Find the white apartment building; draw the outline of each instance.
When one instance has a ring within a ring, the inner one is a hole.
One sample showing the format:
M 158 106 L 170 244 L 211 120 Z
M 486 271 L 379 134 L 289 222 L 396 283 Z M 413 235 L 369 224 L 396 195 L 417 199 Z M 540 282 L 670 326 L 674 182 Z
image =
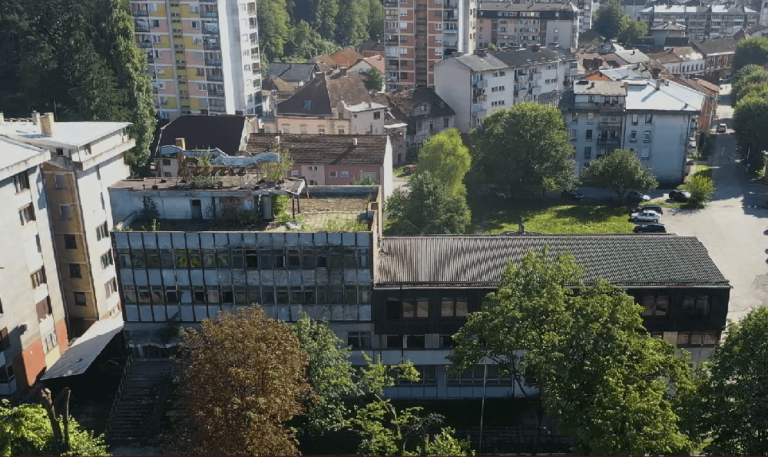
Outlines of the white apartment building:
M 131 10 L 135 23 L 135 40 L 147 53 L 150 73 L 153 77 L 155 100 L 161 119 L 170 120 L 184 114 L 257 114 L 261 101 L 260 53 L 258 42 L 257 8 L 254 0 L 131 0 Z
M 53 365 L 68 346 L 66 319 L 58 275 L 43 175 L 41 165 L 51 158 L 48 151 L 0 136 L 0 200 L 4 202 L 0 224 L 4 235 L 0 239 L 0 348 L 0 398 L 25 392 L 35 381 L 38 375 Z M 7 123 L 0 112 L 0 125 L 11 124 Z
M 58 266 L 51 269 L 49 277 L 59 271 L 64 303 L 69 320 L 69 331 L 74 336 L 80 336 L 96 321 L 120 314 L 120 301 L 117 289 L 109 230 L 113 225 L 107 188 L 114 183 L 129 176 L 129 168 L 124 161 L 124 153 L 136 145 L 124 131 L 131 124 L 123 122 L 56 122 L 52 112 L 41 116 L 34 112 L 31 120 L 0 123 L 0 136 L 33 147 L 48 151 L 47 160 L 40 165 L 44 179 L 40 184 L 45 188 Z
M 698 6 L 672 5 L 657 5 L 648 7 L 640 11 L 639 20 L 648 23 L 649 30 L 670 22 L 685 26 L 687 36 L 693 40 L 701 40 L 707 38 L 730 37 L 739 31 L 757 25 L 760 13 L 743 5 L 737 6 L 730 4 L 724 5 Z
M 512 3 L 505 1 L 486 1 L 478 4 L 476 28 L 476 42 L 478 48 L 486 48 L 490 43 L 500 48 L 510 46 L 557 45 L 567 49 L 578 46 L 579 24 L 579 8 L 570 3 Z
M 590 161 L 607 155 L 616 149 L 628 149 L 636 153 L 646 167 L 651 169 L 658 180 L 663 183 L 679 183 L 683 181 L 688 149 L 688 139 L 695 130 L 697 117 L 705 101 L 705 95 L 676 83 L 663 80 L 598 81 L 582 80 L 566 93 L 561 102 L 566 127 L 570 132 L 575 154 L 577 173 L 589 166 Z
M 570 85 L 570 80 L 578 71 L 576 57 L 568 51 L 559 47 L 542 47 L 535 46 L 528 48 L 483 54 L 480 50 L 476 54 L 448 58 L 435 66 L 435 92 L 456 112 L 454 126 L 463 133 L 468 133 L 470 129 L 479 125 L 484 117 L 499 109 L 507 108 L 524 101 L 537 102 L 542 95 L 561 92 Z
M 680 47 L 678 48 L 673 48 L 661 53 L 649 54 L 648 57 L 662 64 L 670 72 L 676 74 L 681 74 L 687 76 L 703 75 L 705 72 L 706 60 L 703 54 L 690 47 Z

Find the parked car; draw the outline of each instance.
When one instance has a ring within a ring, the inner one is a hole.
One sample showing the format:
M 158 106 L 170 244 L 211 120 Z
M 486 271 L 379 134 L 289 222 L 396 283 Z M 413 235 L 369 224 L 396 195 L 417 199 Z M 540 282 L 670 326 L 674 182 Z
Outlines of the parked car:
M 673 190 L 669 192 L 669 198 L 674 201 L 679 202 L 687 202 L 691 199 L 691 195 L 690 193 L 686 191 L 677 190 Z
M 634 222 L 654 222 L 654 223 L 658 222 L 661 216 L 657 213 L 652 211 L 645 211 L 643 212 L 633 213 L 631 216 L 631 220 Z
M 717 129 L 717 133 L 726 133 L 727 131 L 727 125 L 724 123 L 722 123 L 718 125 Z
M 650 224 L 646 224 L 636 225 L 633 230 L 636 233 L 666 233 L 665 225 L 660 223 L 654 223 Z
M 630 214 L 638 212 L 652 211 L 662 215 L 664 214 L 663 208 L 662 206 L 654 205 L 642 205 L 630 210 Z
M 584 195 L 579 192 L 575 190 L 563 190 L 561 193 L 561 198 L 568 200 L 571 200 L 580 201 L 584 199 Z
M 626 198 L 630 201 L 641 201 L 643 202 L 650 201 L 650 196 L 647 195 L 643 193 L 636 191 L 633 190 L 628 193 Z

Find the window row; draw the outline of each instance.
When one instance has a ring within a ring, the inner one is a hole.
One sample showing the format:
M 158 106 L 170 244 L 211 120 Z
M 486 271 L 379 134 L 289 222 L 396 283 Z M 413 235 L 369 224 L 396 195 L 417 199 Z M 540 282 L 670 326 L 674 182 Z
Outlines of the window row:
M 710 297 L 705 295 L 699 296 L 688 296 L 683 298 L 682 316 L 688 318 L 708 318 L 710 313 Z M 669 297 L 666 295 L 646 295 L 642 297 L 641 304 L 644 309 L 642 313 L 643 317 L 665 317 L 669 315 Z
M 350 268 L 370 268 L 370 249 L 360 248 L 351 249 L 339 247 L 321 248 L 304 248 L 299 249 L 253 249 L 249 250 L 231 249 L 162 249 L 158 250 L 118 249 L 119 265 L 124 268 L 231 268 L 257 268 L 265 270 L 278 269 Z
M 232 303 L 243 305 L 258 304 L 262 305 L 287 304 L 299 305 L 328 304 L 370 304 L 370 286 L 345 285 L 343 286 L 245 286 L 223 287 L 211 286 L 184 286 L 174 287 L 152 286 L 123 286 L 123 296 L 125 303 L 156 304 L 172 303 L 194 304 L 209 304 Z
M 391 297 L 387 297 L 387 319 L 413 318 L 429 318 L 429 298 L 425 296 L 421 297 L 403 297 L 405 298 Z M 468 298 L 465 296 L 458 296 L 452 297 L 442 297 L 441 302 L 440 317 L 465 317 L 468 312 Z

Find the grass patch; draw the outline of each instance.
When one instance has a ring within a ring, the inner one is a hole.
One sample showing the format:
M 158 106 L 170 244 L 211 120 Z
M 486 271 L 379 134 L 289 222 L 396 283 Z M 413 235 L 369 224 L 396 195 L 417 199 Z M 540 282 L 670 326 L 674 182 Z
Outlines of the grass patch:
M 483 218 L 487 214 L 484 230 L 486 234 L 495 234 L 507 231 L 517 231 L 520 217 L 525 217 L 525 227 L 526 231 L 550 234 L 593 234 L 632 233 L 634 224 L 629 221 L 628 207 L 601 203 L 597 204 L 580 202 L 570 202 L 566 203 L 561 200 L 487 200 L 472 201 L 473 223 L 476 232 L 481 230 Z
M 713 171 L 712 167 L 706 165 L 700 164 L 696 164 L 695 169 L 694 176 L 704 176 L 709 178 L 712 179 L 712 175 Z
M 393 169 L 393 176 L 397 177 L 398 178 L 409 180 L 413 175 L 414 174 L 406 175 L 404 172 L 404 167 L 408 165 L 405 165 L 400 167 Z

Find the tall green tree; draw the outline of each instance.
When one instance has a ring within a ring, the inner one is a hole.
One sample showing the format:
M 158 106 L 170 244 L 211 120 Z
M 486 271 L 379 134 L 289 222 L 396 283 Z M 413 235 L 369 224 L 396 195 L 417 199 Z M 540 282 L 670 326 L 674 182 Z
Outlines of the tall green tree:
M 348 398 L 361 396 L 362 392 L 355 378 L 355 371 L 350 361 L 350 347 L 343 345 L 343 341 L 338 338 L 325 321 L 312 320 L 302 311 L 300 318 L 293 327 L 304 351 L 309 356 L 308 377 L 316 395 L 308 396 L 305 400 L 307 415 L 301 418 L 302 424 L 301 428 L 313 435 L 321 435 L 327 432 L 341 430 L 349 425 L 350 410 L 345 402 Z
M 465 196 L 456 194 L 447 183 L 442 181 L 429 172 L 422 172 L 410 180 L 410 192 L 406 193 L 397 189 L 387 200 L 385 209 L 390 219 L 395 220 L 391 230 L 396 233 L 409 234 L 419 233 L 426 234 L 460 234 L 465 232 L 470 223 L 471 215 Z
M 383 91 L 384 89 L 385 80 L 383 75 L 376 67 L 371 67 L 367 73 L 369 77 L 370 82 L 374 90 Z
M 472 173 L 476 179 L 493 183 L 516 194 L 530 193 L 540 189 L 551 190 L 571 188 L 576 182 L 573 157 L 574 151 L 560 111 L 553 107 L 527 102 L 522 102 L 509 109 L 498 110 L 483 119 L 483 124 L 470 132 L 470 151 L 472 158 Z
M 257 0 L 258 14 L 258 19 L 260 42 L 260 48 L 263 55 L 270 62 L 276 61 L 283 57 L 284 53 L 284 47 L 291 35 L 291 23 L 286 0 Z
M 758 171 L 762 169 L 765 164 L 764 151 L 768 150 L 768 131 L 765 127 L 768 123 L 768 87 L 761 89 L 753 90 L 745 97 L 739 101 L 734 110 L 733 127 L 737 134 L 737 143 L 740 154 L 747 162 L 751 170 Z
M 711 441 L 704 451 L 710 455 L 768 455 L 768 386 L 765 368 L 768 364 L 768 308 L 758 308 L 751 311 L 739 322 L 729 322 L 727 336 L 716 348 L 700 372 L 701 382 L 698 398 L 698 407 L 692 410 L 696 417 L 701 434 Z
M 607 4 L 600 7 L 595 14 L 594 29 L 603 36 L 608 39 L 613 39 L 618 37 L 622 31 L 623 20 L 624 16 L 621 6 L 618 2 L 612 1 Z
M 300 21 L 294 28 L 290 39 L 285 45 L 284 50 L 288 58 L 285 60 L 300 62 L 305 62 L 316 56 L 323 54 L 333 54 L 338 48 L 333 42 L 323 39 L 319 33 L 312 29 L 311 25 L 304 21 Z
M 702 207 L 708 203 L 712 198 L 716 190 L 715 188 L 714 181 L 709 177 L 697 174 L 693 176 L 686 182 L 684 188 L 691 193 L 690 201 L 692 205 Z
M 551 253 L 546 249 L 541 252 L 529 252 L 518 264 L 509 264 L 502 276 L 498 290 L 481 311 L 468 316 L 467 322 L 454 337 L 455 347 L 449 358 L 458 370 L 467 368 L 487 357 L 500 365 L 501 373 L 511 374 L 524 394 L 522 379 L 529 380 L 537 387 L 545 410 L 557 419 L 561 430 L 577 439 L 579 453 L 598 455 L 635 455 L 688 453 L 698 446 L 683 433 L 683 419 L 680 415 L 684 394 L 693 388 L 685 357 L 676 356 L 675 347 L 650 337 L 642 327 L 641 308 L 623 291 L 601 280 L 587 288 L 580 279 L 584 271 L 569 255 Z
M 768 72 L 765 71 L 762 66 L 751 64 L 744 66 L 735 73 L 731 93 L 731 97 L 733 106 L 737 105 L 739 101 L 753 91 L 760 90 L 768 84 Z
M 617 194 L 619 203 L 623 203 L 626 191 L 630 189 L 635 189 L 643 191 L 649 191 L 658 187 L 658 182 L 649 169 L 645 168 L 634 152 L 627 150 L 617 149 L 607 156 L 592 161 L 589 168 L 585 170 L 582 176 L 583 182 L 595 186 L 612 190 Z
M 17 406 L 12 406 L 8 400 L 1 400 L 0 405 L 0 455 L 8 456 L 15 455 L 35 456 L 58 455 L 55 445 L 55 439 L 51 421 L 45 409 L 40 404 L 24 404 Z M 83 456 L 109 456 L 102 436 L 95 436 L 92 431 L 83 430 L 75 420 L 69 417 L 69 451 L 60 455 Z
M 343 47 L 352 46 L 356 46 L 369 38 L 370 34 L 369 23 L 370 0 L 339 0 L 339 14 L 337 17 L 337 27 L 336 42 Z
M 434 177 L 443 182 L 457 195 L 466 197 L 466 188 L 464 184 L 464 177 L 470 168 L 471 160 L 468 149 L 464 144 L 460 132 L 456 129 L 447 129 L 429 138 L 423 145 L 419 151 L 416 175 L 427 172 L 431 173 Z
M 751 64 L 761 66 L 768 62 L 768 38 L 764 37 L 752 37 L 738 41 L 733 63 L 733 70 L 737 71 L 746 66 Z
M 623 15 L 621 25 L 621 30 L 617 38 L 621 42 L 627 45 L 631 44 L 639 37 L 647 35 L 648 31 L 648 24 L 642 21 L 633 20 L 629 15 Z
M 0 87 L 0 102 L 6 115 L 24 117 L 34 110 L 42 112 L 54 112 L 59 121 L 126 121 L 134 123 L 129 132 L 136 141 L 136 147 L 125 156 L 135 173 L 146 166 L 155 126 L 155 112 L 145 54 L 134 43 L 133 21 L 126 1 L 114 0 L 20 0 L 3 2 L 0 17 L 0 29 L 12 31 L 0 38 L 0 58 L 5 63 L 0 70 L 0 77 L 4 82 Z
M 369 35 L 368 39 L 372 41 L 384 40 L 385 36 L 384 30 L 385 20 L 385 10 L 381 0 L 369 0 L 369 10 L 368 31 Z
M 441 426 L 444 417 L 435 413 L 422 415 L 423 407 L 411 407 L 399 410 L 387 399 L 383 398 L 384 389 L 394 386 L 397 379 L 415 382 L 419 380 L 419 373 L 410 362 L 392 366 L 385 366 L 380 359 L 375 362 L 368 360 L 368 366 L 363 369 L 361 382 L 372 401 L 357 409 L 356 416 L 352 419 L 353 429 L 362 439 L 357 454 L 367 456 L 389 455 L 406 456 L 461 456 L 470 455 L 470 443 L 453 437 L 453 429 L 443 427 L 440 432 L 431 438 L 428 434 L 429 430 Z

